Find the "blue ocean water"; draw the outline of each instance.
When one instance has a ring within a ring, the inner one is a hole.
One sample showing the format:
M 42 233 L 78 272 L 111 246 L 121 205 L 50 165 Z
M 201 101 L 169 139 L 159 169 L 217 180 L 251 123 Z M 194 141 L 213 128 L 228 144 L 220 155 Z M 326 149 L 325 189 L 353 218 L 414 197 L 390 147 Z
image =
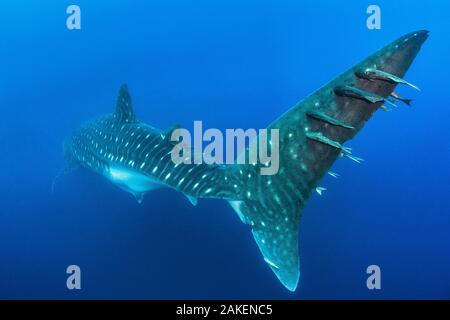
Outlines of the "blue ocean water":
M 448 82 L 450 59 L 450 3 L 442 1 L 375 1 L 382 11 L 382 30 L 370 31 L 366 26 L 368 1 L 328 1 L 208 0 L 112 1 L 97 0 L 47 1 L 16 0 L 0 3 L 0 96 L 2 116 L 0 122 L 0 198 L 0 298 L 253 298 L 298 299 L 327 298 L 450 298 L 450 202 L 449 191 L 450 162 Z M 402 34 L 421 29 L 431 30 L 431 35 L 406 77 L 423 89 L 420 93 L 402 87 L 399 92 L 414 99 L 414 108 L 402 107 L 390 113 L 379 112 L 349 146 L 366 159 L 361 166 L 347 160 L 338 160 L 333 169 L 341 174 L 341 179 L 326 178 L 322 184 L 329 189 L 322 198 L 315 194 L 304 211 L 300 229 L 301 279 L 296 293 L 287 292 L 265 263 L 249 231 L 225 201 L 202 200 L 193 208 L 183 195 L 167 189 L 148 193 L 143 204 L 99 176 L 79 169 L 62 178 L 53 194 L 50 185 L 64 164 L 62 141 L 84 121 L 113 110 L 119 84 L 128 83 L 139 119 L 156 127 L 166 128 L 178 123 L 188 126 L 198 119 L 211 128 L 264 128 L 299 100 Z M 82 9 L 82 30 L 69 31 L 66 27 L 66 8 L 73 3 Z M 366 266 L 378 264 L 382 272 L 382 290 L 371 291 L 366 288 Z M 82 271 L 82 289 L 70 291 L 66 289 L 66 266 L 78 264 Z

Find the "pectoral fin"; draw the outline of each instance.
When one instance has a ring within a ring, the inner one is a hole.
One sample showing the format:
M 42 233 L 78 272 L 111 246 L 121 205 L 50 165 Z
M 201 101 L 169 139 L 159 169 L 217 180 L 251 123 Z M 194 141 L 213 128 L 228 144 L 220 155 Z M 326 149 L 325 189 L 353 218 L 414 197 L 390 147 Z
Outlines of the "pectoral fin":
M 185 195 L 186 197 L 193 206 L 196 206 L 198 202 L 198 199 L 194 197 L 190 196 L 186 194 Z

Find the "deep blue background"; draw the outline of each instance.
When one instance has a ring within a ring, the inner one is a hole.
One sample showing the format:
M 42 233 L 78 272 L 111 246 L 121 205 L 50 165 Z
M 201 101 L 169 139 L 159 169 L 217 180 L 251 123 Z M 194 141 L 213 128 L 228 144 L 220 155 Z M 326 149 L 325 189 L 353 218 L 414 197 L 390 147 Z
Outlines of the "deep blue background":
M 450 3 L 443 1 L 375 1 L 382 9 L 382 31 L 370 31 L 365 27 L 367 1 L 266 1 L 218 0 L 103 1 L 35 1 L 13 0 L 0 3 L 0 196 L 0 298 L 431 298 L 450 298 L 450 270 L 449 121 Z M 64 165 L 61 141 L 85 120 L 113 110 L 117 90 L 122 81 L 129 84 L 139 119 L 163 129 L 177 123 L 189 126 L 195 120 L 203 120 L 206 127 L 231 128 L 263 128 L 296 102 L 351 66 L 404 33 L 425 28 L 431 30 L 431 36 L 406 77 L 421 87 L 422 94 L 402 87 L 400 93 L 415 99 L 414 108 L 402 107 L 390 113 L 379 112 L 358 137 L 348 145 L 367 160 L 360 166 L 348 160 L 339 160 L 333 169 L 343 175 L 338 181 L 327 177 L 322 184 L 329 189 L 322 198 L 314 195 L 304 212 L 300 233 L 301 279 L 296 294 L 286 291 L 264 262 L 248 229 L 224 201 L 203 201 L 193 208 L 182 195 L 170 190 L 160 190 L 146 196 L 143 205 L 99 176 L 79 169 L 62 179 L 53 195 L 50 190 L 53 178 Z M 65 269 L 71 263 L 82 267 L 82 290 L 74 292 L 65 288 Z M 65 24 L 67 6 L 74 3 L 82 8 L 82 31 L 67 31 Z M 372 263 L 382 267 L 382 291 L 367 291 L 365 269 Z

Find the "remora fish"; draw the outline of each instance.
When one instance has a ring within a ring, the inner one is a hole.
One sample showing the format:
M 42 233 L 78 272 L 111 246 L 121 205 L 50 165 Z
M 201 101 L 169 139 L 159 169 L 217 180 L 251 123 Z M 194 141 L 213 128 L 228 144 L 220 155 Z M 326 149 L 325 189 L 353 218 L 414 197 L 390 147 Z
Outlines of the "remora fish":
M 297 104 L 270 125 L 269 129 L 279 129 L 280 139 L 280 169 L 276 175 L 264 176 L 259 174 L 262 164 L 252 165 L 232 165 L 228 166 L 173 164 L 170 154 L 174 144 L 170 141 L 171 131 L 163 132 L 139 121 L 134 114 L 130 97 L 126 86 L 121 88 L 115 112 L 85 124 L 64 142 L 65 156 L 71 164 L 84 167 L 103 175 L 122 188 L 133 194 L 140 203 L 144 194 L 162 186 L 171 187 L 187 195 L 194 204 L 198 197 L 218 198 L 228 200 L 243 222 L 249 225 L 265 260 L 284 286 L 291 291 L 296 290 L 300 274 L 298 244 L 298 231 L 301 212 L 312 192 L 319 188 L 319 182 L 327 173 L 337 158 L 344 155 L 358 160 L 342 145 L 356 135 L 373 114 L 393 92 L 398 84 L 410 84 L 402 79 L 428 36 L 428 31 L 418 31 L 404 36 L 361 62 Z

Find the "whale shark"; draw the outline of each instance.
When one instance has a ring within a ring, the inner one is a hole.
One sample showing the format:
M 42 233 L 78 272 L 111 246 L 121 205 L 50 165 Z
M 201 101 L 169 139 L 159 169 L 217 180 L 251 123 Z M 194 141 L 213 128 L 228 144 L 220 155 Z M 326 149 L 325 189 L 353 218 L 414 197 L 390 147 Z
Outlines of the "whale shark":
M 83 167 L 102 175 L 121 188 L 135 196 L 138 202 L 142 202 L 145 194 L 161 187 L 172 188 L 186 195 L 194 205 L 198 198 L 222 199 L 229 202 L 240 218 L 250 229 L 266 263 L 289 291 L 296 291 L 300 275 L 299 242 L 299 223 L 304 207 L 314 191 L 322 194 L 327 190 L 318 184 L 326 174 L 337 177 L 336 173 L 329 171 L 338 158 L 347 158 L 360 163 L 362 159 L 353 154 L 352 149 L 344 145 L 360 131 L 377 110 L 386 110 L 385 104 L 394 104 L 395 89 L 399 84 L 419 89 L 403 78 L 430 33 L 422 29 L 403 36 L 362 61 L 296 104 L 267 127 L 279 130 L 279 147 L 280 167 L 276 175 L 259 175 L 263 163 L 222 165 L 173 163 L 170 156 L 175 143 L 170 139 L 177 126 L 164 130 L 157 129 L 140 121 L 136 116 L 127 86 L 123 85 L 120 89 L 115 109 L 112 113 L 87 122 L 76 130 L 64 143 L 64 153 L 69 165 Z

